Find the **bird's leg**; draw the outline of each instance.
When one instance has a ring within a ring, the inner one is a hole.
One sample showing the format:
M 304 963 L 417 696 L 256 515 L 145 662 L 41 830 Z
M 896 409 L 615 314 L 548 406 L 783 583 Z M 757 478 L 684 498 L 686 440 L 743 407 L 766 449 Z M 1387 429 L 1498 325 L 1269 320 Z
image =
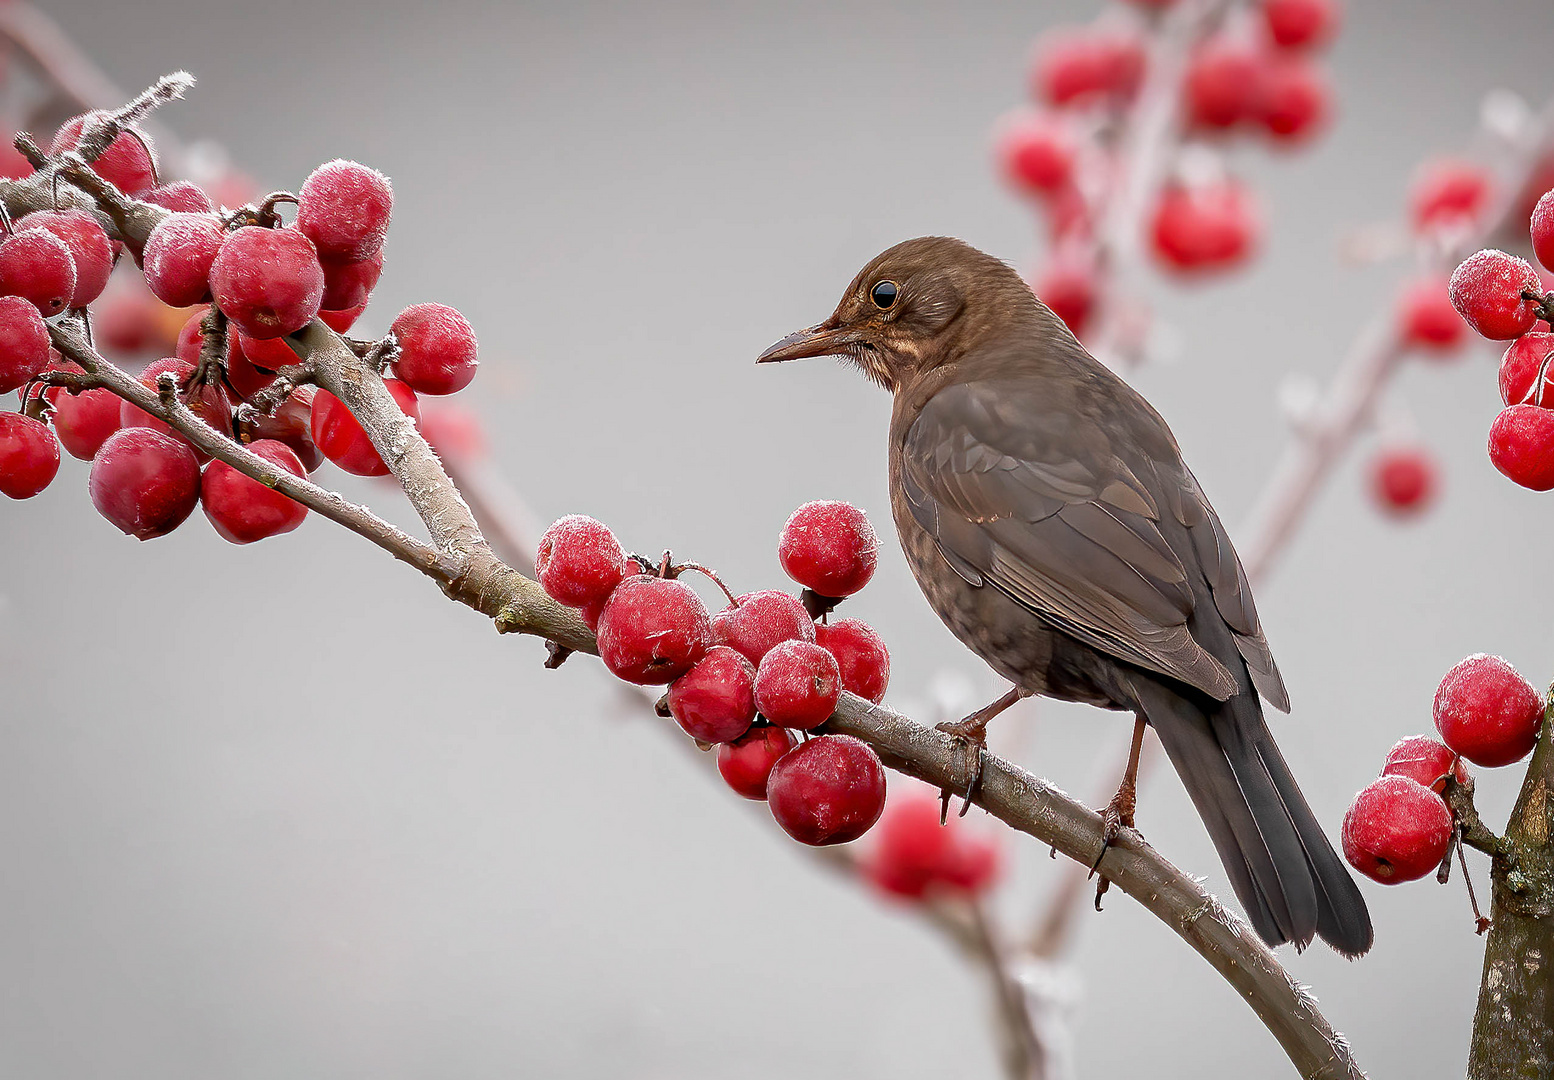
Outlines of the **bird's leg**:
M 1116 839 L 1122 827 L 1133 828 L 1135 824 L 1134 814 L 1137 800 L 1137 775 L 1146 723 L 1144 716 L 1139 713 L 1136 717 L 1127 765 L 1117 792 L 1101 813 L 1103 827 L 1101 849 L 1091 869 L 1091 876 L 1095 876 L 1107 850 Z M 1101 900 L 1110 884 L 1104 874 L 1098 881 L 1095 902 L 1096 910 L 1100 910 Z
M 986 759 L 986 729 L 992 719 L 1029 694 L 1028 690 L 1015 686 L 996 700 L 956 722 L 947 722 L 936 725 L 936 729 L 954 737 L 967 752 L 976 756 L 967 765 L 969 776 L 963 797 L 963 805 L 959 815 L 964 816 L 981 781 Z M 941 790 L 941 824 L 946 820 L 952 792 L 948 787 Z

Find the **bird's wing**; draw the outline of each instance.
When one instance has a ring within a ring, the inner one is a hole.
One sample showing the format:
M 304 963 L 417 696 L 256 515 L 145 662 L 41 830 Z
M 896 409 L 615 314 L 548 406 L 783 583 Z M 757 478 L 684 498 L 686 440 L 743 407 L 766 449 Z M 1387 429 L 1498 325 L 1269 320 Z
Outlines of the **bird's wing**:
M 1119 446 L 1103 420 L 1015 381 L 994 380 L 949 386 L 932 397 L 906 433 L 901 476 L 913 517 L 935 540 L 947 563 L 971 583 L 992 585 L 1079 640 L 1111 656 L 1185 682 L 1222 701 L 1236 693 L 1237 684 L 1227 667 L 1194 640 L 1187 623 L 1196 603 L 1189 573 L 1205 575 L 1219 611 L 1241 644 L 1257 686 L 1278 706 L 1284 693 L 1261 633 L 1243 573 L 1222 527 L 1179 459 L 1155 462 L 1141 450 Z M 1164 514 L 1177 519 L 1191 538 L 1174 546 L 1159 526 Z

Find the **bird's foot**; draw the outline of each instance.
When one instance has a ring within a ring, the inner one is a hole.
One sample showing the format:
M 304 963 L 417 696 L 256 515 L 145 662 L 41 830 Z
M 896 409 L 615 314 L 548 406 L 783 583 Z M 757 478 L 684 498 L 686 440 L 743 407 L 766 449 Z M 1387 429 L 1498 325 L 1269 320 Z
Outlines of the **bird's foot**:
M 991 716 L 983 716 L 984 710 L 980 710 L 959 721 L 937 724 L 935 729 L 951 736 L 961 748 L 965 771 L 969 774 L 962 796 L 963 803 L 959 816 L 965 815 L 981 783 L 987 758 L 986 729 Z M 941 789 L 941 825 L 947 821 L 949 806 L 953 793 L 949 786 Z
M 1101 848 L 1090 870 L 1090 877 L 1096 877 L 1101 863 L 1107 851 L 1119 836 L 1123 828 L 1135 829 L 1136 785 L 1126 780 L 1101 813 L 1102 827 Z M 1098 877 L 1094 906 L 1100 912 L 1102 900 L 1110 885 L 1110 881 L 1104 874 Z

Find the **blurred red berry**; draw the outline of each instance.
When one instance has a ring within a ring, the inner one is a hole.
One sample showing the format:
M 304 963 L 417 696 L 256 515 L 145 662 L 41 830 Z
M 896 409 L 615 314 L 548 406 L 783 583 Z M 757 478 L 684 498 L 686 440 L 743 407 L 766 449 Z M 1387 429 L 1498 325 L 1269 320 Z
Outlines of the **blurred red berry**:
M 1380 777 L 1358 793 L 1345 816 L 1342 829 L 1342 844 L 1346 858 L 1357 871 L 1383 884 L 1396 884 L 1421 878 L 1437 868 L 1445 856 L 1453 829 L 1452 816 L 1441 797 L 1408 776 L 1392 775 Z
M 198 503 L 201 479 L 198 461 L 188 446 L 167 433 L 150 428 L 139 427 L 123 429 L 108 438 L 93 459 L 89 480 L 89 495 L 99 513 L 126 534 L 145 540 L 164 535 L 185 521 Z
M 805 607 L 794 597 L 779 590 L 762 590 L 740 595 L 733 604 L 713 614 L 711 618 L 711 642 L 732 647 L 756 665 L 778 643 L 790 640 L 815 641 L 815 626 Z
M 1258 77 L 1256 118 L 1273 138 L 1282 142 L 1300 142 L 1310 138 L 1327 125 L 1332 111 L 1331 95 L 1325 76 L 1319 68 L 1302 58 L 1294 55 L 1272 59 L 1264 63 Z
M 1475 224 L 1489 204 L 1492 192 L 1492 180 L 1487 170 L 1474 163 L 1457 159 L 1443 158 L 1428 162 L 1417 172 L 1408 196 L 1410 217 L 1416 231 L 1422 233 L 1441 228 L 1458 229 Z
M 0 493 L 17 500 L 31 498 L 46 488 L 56 475 L 60 461 L 59 447 L 54 435 L 46 424 L 20 413 L 0 412 Z
M 227 235 L 211 267 L 210 286 L 220 309 L 239 330 L 250 337 L 264 339 L 284 336 L 303 328 L 320 310 L 324 284 L 323 275 L 312 241 L 295 229 L 245 226 Z
M 1125 30 L 1101 27 L 1061 29 L 1047 33 L 1038 41 L 1031 76 L 1032 97 L 1059 106 L 1097 100 L 1126 101 L 1135 95 L 1142 81 L 1145 65 L 1145 49 L 1138 36 Z
M 1541 282 L 1529 262 L 1496 249 L 1486 249 L 1471 255 L 1456 268 L 1450 279 L 1449 294 L 1456 311 L 1481 335 L 1492 340 L 1509 340 L 1531 330 L 1537 321 L 1537 301 L 1525 294 L 1543 295 Z
M 1428 277 L 1414 280 L 1405 287 L 1398 304 L 1398 331 L 1404 345 L 1434 354 L 1447 353 L 1457 348 L 1465 340 L 1468 328 L 1453 306 L 1449 292 L 1449 281 L 1444 277 Z
M 1206 40 L 1193 51 L 1184 78 L 1186 122 L 1200 128 L 1227 129 L 1253 118 L 1257 104 L 1257 90 L 1262 57 L 1245 41 L 1227 34 L 1218 34 Z
M 342 261 L 365 260 L 376 254 L 382 246 L 390 220 L 393 200 L 391 183 L 383 174 L 353 161 L 335 160 L 318 167 L 305 180 L 300 191 L 296 227 L 314 243 L 322 257 Z
M 76 276 L 74 261 L 68 247 L 54 233 L 41 229 L 25 229 L 0 240 L 0 294 L 19 296 L 29 301 L 46 317 L 57 315 L 68 308 L 75 292 Z
M 174 212 L 204 214 L 213 214 L 216 208 L 209 195 L 195 183 L 187 180 L 179 180 L 147 190 L 138 196 L 143 201 L 157 205 Z
M 883 892 L 908 899 L 920 899 L 939 891 L 975 895 L 984 891 L 994 880 L 998 867 L 997 848 L 987 837 L 980 835 L 967 820 L 951 816 L 941 826 L 939 797 L 917 784 L 890 794 L 874 834 L 871 848 L 861 865 L 867 879 Z
M 331 393 L 321 390 L 315 396 L 311 413 L 312 434 L 315 445 L 328 459 L 346 472 L 363 476 L 383 476 L 390 472 L 363 429 L 345 405 Z M 415 394 L 408 386 L 394 379 L 384 379 L 384 386 L 413 424 L 419 421 L 419 409 Z
M 211 214 L 173 213 L 162 219 L 150 234 L 143 249 L 142 267 L 147 285 L 160 300 L 173 307 L 185 307 L 208 302 L 212 298 L 210 282 L 212 267 L 227 235 L 220 221 Z
M 606 599 L 622 580 L 625 553 L 611 530 L 602 523 L 588 516 L 575 514 L 562 517 L 548 527 L 538 542 L 536 557 L 537 577 L 549 596 L 559 602 L 574 607 L 581 607 L 593 601 Z
M 478 361 L 476 336 L 468 323 L 458 311 L 448 306 L 434 303 L 422 303 L 407 308 L 396 317 L 391 328 L 400 350 L 394 361 L 395 374 L 421 393 L 441 395 L 454 393 L 468 385 L 475 376 Z
M 755 668 L 743 655 L 728 646 L 714 645 L 686 672 L 671 683 L 667 695 L 671 715 L 687 734 L 705 743 L 729 742 L 745 734 L 755 719 L 756 709 L 754 694 Z
M 479 416 L 472 410 L 453 402 L 437 401 L 423 403 L 422 416 L 422 433 L 442 459 L 457 462 L 477 461 L 489 455 L 489 444 Z
M 1500 411 L 1491 427 L 1488 442 L 1489 457 L 1499 471 L 1515 483 L 1535 491 L 1547 491 L 1554 487 L 1554 410 L 1529 404 L 1517 404 Z
M 65 245 L 71 256 L 75 274 L 75 284 L 68 304 L 73 308 L 82 308 L 96 300 L 105 289 L 113 267 L 114 251 L 106 232 L 95 217 L 83 210 L 45 210 L 28 214 L 17 222 L 17 230 L 41 229 L 54 235 Z
M 1327 43 L 1336 32 L 1340 19 L 1340 10 L 1337 0 L 1262 0 L 1261 9 L 1265 26 L 1271 40 L 1280 47 L 1291 49 L 1311 48 Z
M 600 658 L 611 672 L 624 681 L 647 685 L 668 683 L 686 672 L 705 654 L 710 634 L 708 614 L 697 594 L 680 581 L 637 574 L 622 581 L 611 594 L 598 619 L 597 634 Z
M 836 598 L 849 596 L 864 588 L 872 577 L 877 564 L 878 544 L 874 529 L 863 511 L 845 502 L 820 500 L 804 504 L 791 515 L 780 534 L 778 546 L 779 561 L 790 578 L 822 596 Z
M 815 642 L 837 659 L 842 689 L 875 703 L 882 701 L 889 682 L 890 662 L 888 649 L 879 634 L 864 622 L 854 619 L 840 619 L 835 622 L 815 625 Z
M 365 305 L 379 280 L 383 268 L 384 254 L 381 249 L 368 258 L 356 261 L 320 260 L 324 276 L 324 289 L 321 304 L 323 310 L 342 311 Z
M 1251 198 L 1239 182 L 1228 179 L 1216 183 L 1192 186 L 1168 184 L 1159 194 L 1151 221 L 1151 235 L 1155 252 L 1166 268 L 1185 273 L 1202 273 L 1230 268 L 1244 261 L 1250 254 L 1257 240 L 1260 228 L 1255 206 Z
M 1507 405 L 1530 404 L 1554 409 L 1554 334 L 1533 332 L 1521 335 L 1507 347 L 1499 366 L 1498 381 L 1502 402 Z M 1538 391 L 1534 393 L 1534 383 L 1541 371 L 1544 377 Z
M 878 757 L 869 746 L 847 735 L 828 735 L 809 740 L 782 757 L 773 768 L 767 783 L 767 800 L 776 821 L 792 838 L 815 847 L 852 841 L 863 835 L 879 818 L 885 804 L 885 775 Z
M 109 290 L 92 308 L 94 337 L 100 349 L 120 357 L 137 357 L 162 350 L 164 336 L 162 313 L 166 310 L 140 282 L 133 286 Z
M 1096 303 L 1098 288 L 1097 274 L 1092 260 L 1077 256 L 1059 254 L 1038 273 L 1031 284 L 1034 293 L 1068 328 L 1077 338 L 1083 334 Z
M 996 132 L 994 152 L 1000 173 L 1011 187 L 1024 194 L 1048 197 L 1073 183 L 1078 146 L 1065 122 L 1059 116 L 1033 111 L 1022 111 L 1005 118 Z
M 1447 776 L 1453 775 L 1458 783 L 1467 783 L 1468 772 L 1457 754 L 1437 739 L 1424 735 L 1408 736 L 1395 744 L 1385 758 L 1382 776 L 1399 775 L 1406 776 L 1438 793 L 1444 792 Z
M 14 146 L 15 131 L 0 125 L 0 178 L 9 179 L 22 179 L 32 174 L 34 170 L 30 162 Z
M 765 801 L 768 778 L 777 762 L 795 746 L 796 739 L 787 729 L 771 726 L 751 728 L 744 736 L 718 746 L 717 762 L 720 774 L 731 789 L 746 799 Z
M 1371 466 L 1373 491 L 1381 508 L 1397 516 L 1410 516 L 1421 512 L 1432 503 L 1438 487 L 1438 467 L 1427 451 L 1418 446 L 1394 446 L 1383 449 L 1376 457 Z
M 1478 653 L 1457 663 L 1438 685 L 1433 704 L 1434 722 L 1444 743 L 1462 757 L 1482 767 L 1498 767 L 1518 762 L 1530 752 L 1536 743 L 1544 712 L 1544 697 L 1502 657 Z
M 50 358 L 50 340 L 47 328 L 36 307 L 24 298 L 13 296 L 0 296 L 0 393 L 7 393 L 22 386 L 46 368 Z
M 245 544 L 291 531 L 300 526 L 307 514 L 307 509 L 280 492 L 244 474 L 222 461 L 213 461 L 204 471 L 201 484 L 201 501 L 205 514 L 219 535 L 235 544 Z M 277 467 L 301 478 L 306 475 L 302 462 L 290 447 L 278 441 L 263 439 L 250 443 L 248 449 Z
M 841 687 L 839 664 L 831 653 L 810 641 L 789 640 L 774 646 L 761 660 L 756 674 L 755 687 L 756 704 L 762 716 L 778 726 L 805 729 L 814 728 L 825 722 L 835 710 Z
M 132 125 L 118 135 L 91 165 L 93 171 L 128 195 L 136 196 L 157 183 L 155 160 L 148 140 L 140 129 Z M 50 146 L 50 154 L 59 154 L 79 147 L 87 120 L 101 121 L 110 115 L 102 109 L 68 119 L 57 131 Z

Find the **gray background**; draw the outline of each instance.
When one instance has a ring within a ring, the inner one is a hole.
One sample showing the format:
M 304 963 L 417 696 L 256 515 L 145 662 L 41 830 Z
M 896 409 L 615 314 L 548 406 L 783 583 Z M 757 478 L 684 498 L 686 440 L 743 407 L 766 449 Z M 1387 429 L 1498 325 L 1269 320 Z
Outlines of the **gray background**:
M 142 546 L 118 535 L 89 508 L 83 464 L 70 460 L 44 496 L 0 509 L 0 659 L 6 703 L 0 725 L 0 1075 L 38 1077 L 934 1076 L 993 1073 L 982 985 L 910 917 L 827 875 L 644 717 L 624 715 L 590 661 L 543 673 L 538 642 L 507 639 L 357 538 L 323 521 L 250 549 L 227 546 L 198 517 L 170 538 Z M 127 87 L 186 66 L 202 83 L 165 117 L 185 137 L 218 137 L 265 184 L 294 187 L 320 160 L 354 156 L 395 177 L 396 218 L 374 326 L 419 299 L 457 303 L 481 333 L 485 366 L 471 393 L 503 461 L 541 514 L 595 512 L 640 550 L 670 546 L 719 566 L 740 589 L 781 585 L 773 538 L 791 507 L 814 496 L 856 500 L 884 527 L 884 396 L 829 362 L 759 371 L 749 361 L 781 333 L 821 318 L 865 259 L 905 236 L 949 232 L 1026 266 L 1038 248 L 1028 214 L 999 188 L 987 163 L 989 125 L 1021 96 L 1028 43 L 1047 24 L 1091 15 L 1092 3 L 352 4 L 61 1 L 49 9 Z M 1324 376 L 1400 270 L 1336 270 L 1336 245 L 1349 227 L 1393 217 L 1415 161 L 1465 143 L 1484 90 L 1507 84 L 1538 101 L 1550 93 L 1548 8 L 1538 0 L 1483 4 L 1355 2 L 1332 60 L 1342 119 L 1310 154 L 1240 156 L 1272 214 L 1264 256 L 1251 273 L 1191 292 L 1150 284 L 1186 344 L 1181 362 L 1144 369 L 1135 381 L 1168 418 L 1227 522 L 1242 520 L 1282 443 L 1275 389 L 1290 370 Z M 1333 825 L 1396 737 L 1429 728 L 1429 700 L 1441 672 L 1469 651 L 1501 651 L 1537 682 L 1554 675 L 1547 566 L 1549 502 L 1500 480 L 1481 449 L 1497 400 L 1487 349 L 1452 365 L 1417 364 L 1395 393 L 1446 465 L 1447 497 L 1422 523 L 1398 527 L 1373 512 L 1354 465 L 1345 468 L 1259 600 L 1297 707 L 1275 730 L 1320 817 Z M 1083 923 L 1082 1074 L 1282 1075 L 1278 1048 L 1230 990 L 1138 906 L 1119 896 Z M 1481 955 L 1460 885 L 1366 888 L 1379 929 L 1374 953 L 1352 965 L 1319 948 L 1286 959 L 1377 1076 L 1452 1075 L 1464 1059 Z M 935 671 L 983 677 L 925 607 L 892 544 L 855 613 L 883 627 L 895 651 L 895 701 L 921 697 Z M 1126 724 L 1116 715 L 1044 706 L 1019 754 L 1034 769 L 1092 799 Z M 1218 863 L 1175 778 L 1161 770 L 1145 789 L 1141 825 L 1166 855 L 1223 887 Z M 1057 876 L 1034 844 L 1014 844 L 1020 869 L 1000 900 L 1019 918 Z M 326 481 L 405 519 L 396 490 L 332 473 Z M 1486 776 L 1486 802 L 1503 814 L 1516 777 Z

